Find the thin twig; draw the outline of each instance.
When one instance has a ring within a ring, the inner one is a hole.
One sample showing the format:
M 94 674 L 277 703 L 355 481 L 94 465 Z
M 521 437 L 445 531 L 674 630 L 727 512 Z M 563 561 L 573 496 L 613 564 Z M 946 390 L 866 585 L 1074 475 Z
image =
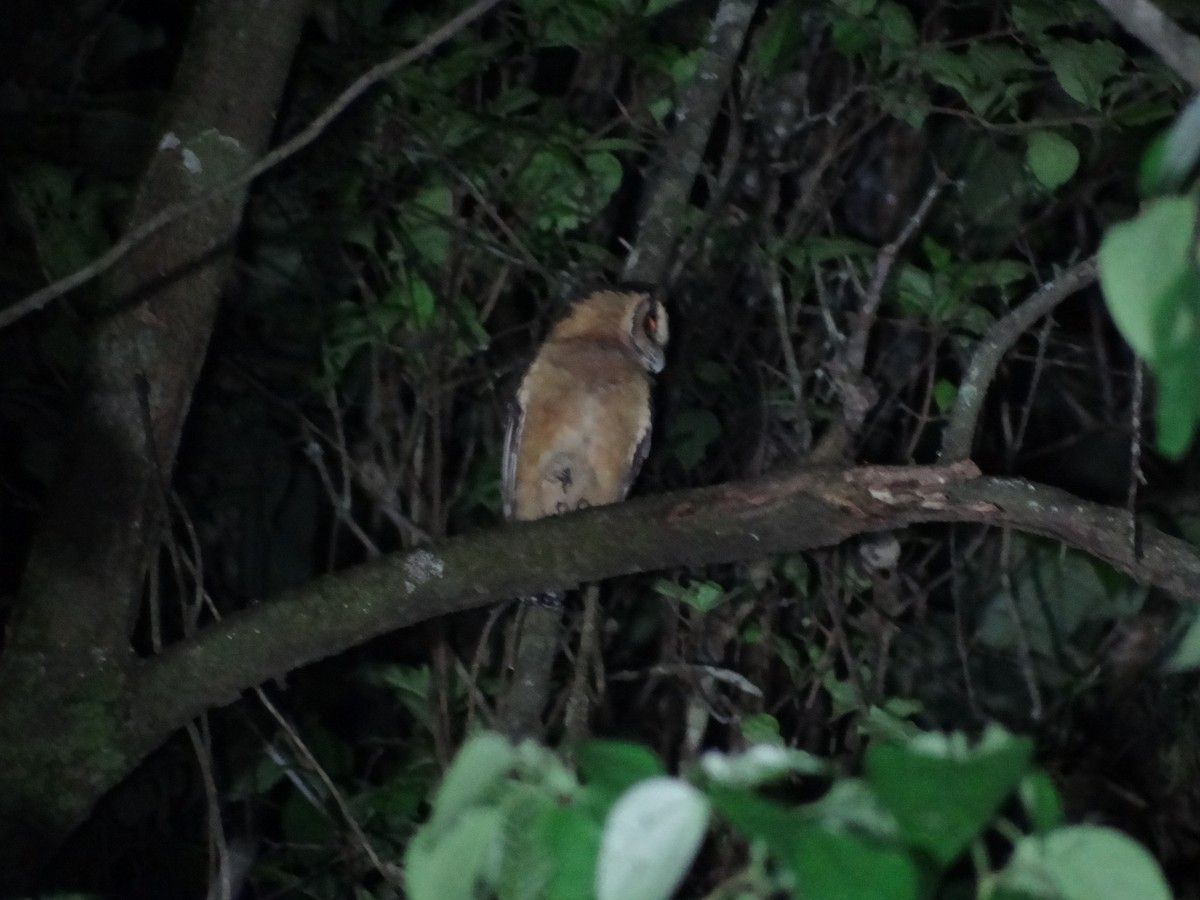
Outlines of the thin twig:
M 220 198 L 243 187 L 312 143 L 355 100 L 376 84 L 430 53 L 498 4 L 501 0 L 478 0 L 474 4 L 436 29 L 414 47 L 369 69 L 336 98 L 306 127 L 292 138 L 262 157 L 259 161 L 234 178 L 207 191 L 199 197 L 169 205 L 125 235 L 106 252 L 75 272 L 31 294 L 0 312 L 0 329 L 7 326 L 104 273 L 136 247 L 168 225 Z
M 318 776 L 336 805 L 345 823 L 349 827 L 360 847 L 374 868 L 392 885 L 401 887 L 401 877 L 397 866 L 381 860 L 343 795 L 291 724 L 270 700 L 261 688 L 255 688 L 256 696 L 287 736 L 293 748 L 300 756 L 306 765 Z
M 881 249 L 877 257 L 872 279 L 863 301 L 861 310 L 847 344 L 845 352 L 845 365 L 848 371 L 857 373 L 862 371 L 865 362 L 868 339 L 882 301 L 884 287 L 894 266 L 897 255 L 923 224 L 928 216 L 937 197 L 951 181 L 939 172 L 926 192 L 917 208 L 905 224 L 899 235 Z

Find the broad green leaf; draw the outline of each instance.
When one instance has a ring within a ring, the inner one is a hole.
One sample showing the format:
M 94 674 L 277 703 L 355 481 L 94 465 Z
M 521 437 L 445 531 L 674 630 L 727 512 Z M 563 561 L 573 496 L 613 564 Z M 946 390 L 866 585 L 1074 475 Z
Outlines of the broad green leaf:
M 1139 191 L 1144 196 L 1184 191 L 1189 174 L 1195 176 L 1197 165 L 1200 161 L 1200 95 L 1197 95 L 1186 107 L 1166 133 L 1153 143 L 1143 158 L 1139 175 Z
M 1037 657 L 1057 660 L 1063 643 L 1071 638 L 1087 622 L 1116 620 L 1133 615 L 1141 609 L 1146 596 L 1146 589 L 1123 576 L 1115 582 L 1108 577 L 1110 570 L 1099 568 L 1093 558 L 1077 551 L 1064 550 L 1061 546 L 1026 537 L 1013 539 L 1017 557 L 1009 581 L 1012 594 L 997 590 L 986 600 L 976 633 L 978 639 L 989 647 L 1013 652 L 1024 643 Z M 1013 607 L 1021 621 L 1014 621 Z
M 792 872 L 800 896 L 807 900 L 906 900 L 920 896 L 917 865 L 903 851 L 889 844 L 825 826 L 799 811 L 789 810 L 746 791 L 715 787 L 709 792 L 717 809 L 738 830 L 751 839 L 761 841 L 775 858 Z
M 934 386 L 933 393 L 934 402 L 939 412 L 946 415 L 952 407 L 957 397 L 958 389 L 957 385 L 945 379 L 938 379 Z
M 405 857 L 404 875 L 406 892 L 410 900 L 476 900 L 478 884 L 490 882 L 493 864 L 503 825 L 503 816 L 497 808 L 477 807 L 458 814 L 452 824 L 436 832 L 428 827 L 421 829 L 410 842 Z
M 1163 671 L 1171 674 L 1194 670 L 1200 667 L 1200 615 L 1193 615 L 1176 641 L 1170 654 L 1162 666 Z
M 749 744 L 765 744 L 783 746 L 785 742 L 780 731 L 780 723 L 776 717 L 768 713 L 758 713 L 747 716 L 741 720 L 739 727 L 740 734 Z
M 449 250 L 449 234 L 446 224 L 451 218 L 452 194 L 446 185 L 437 185 L 419 192 L 402 210 L 401 223 L 406 239 L 420 257 L 433 266 L 440 266 L 445 263 Z
M 672 895 L 689 868 L 707 830 L 709 805 L 704 795 L 690 784 L 676 778 L 658 777 L 641 782 L 622 795 L 614 805 L 605 822 L 595 876 L 596 900 L 666 900 Z
M 674 456 L 685 469 L 693 469 L 702 460 L 708 449 L 721 435 L 721 425 L 716 415 L 707 409 L 691 408 L 682 411 L 669 420 L 667 430 L 667 440 L 671 447 Z
M 762 29 L 762 36 L 751 59 L 757 69 L 769 77 L 777 76 L 788 69 L 794 62 L 794 56 L 803 46 L 805 36 L 801 16 L 801 5 L 796 3 L 787 3 L 774 8 Z
M 1179 458 L 1190 444 L 1196 424 L 1200 419 L 1200 391 L 1195 390 L 1200 381 L 1200 304 L 1200 271 L 1190 266 L 1186 273 L 1169 291 L 1164 304 L 1172 313 L 1170 320 L 1158 323 L 1167 334 L 1157 335 L 1158 348 L 1156 361 L 1152 366 L 1158 385 L 1156 410 L 1157 450 L 1170 457 Z
M 967 48 L 967 57 L 979 78 L 983 80 L 1008 81 L 1015 75 L 1033 72 L 1041 66 L 1016 46 L 1010 44 L 990 43 L 976 43 Z
M 1056 133 L 1047 131 L 1035 131 L 1027 137 L 1026 161 L 1035 178 L 1048 190 L 1053 190 L 1063 184 L 1075 174 L 1079 164 L 1079 151 L 1072 142 Z
M 614 801 L 638 782 L 665 775 L 665 769 L 662 763 L 651 751 L 639 745 L 627 742 L 595 739 L 584 742 L 576 749 L 576 759 L 581 777 L 586 786 L 589 797 L 597 801 L 592 806 L 598 814 L 606 814 Z
M 576 806 L 555 806 L 546 812 L 537 827 L 540 843 L 550 858 L 551 872 L 545 891 L 545 900 L 591 900 L 593 883 L 599 851 L 602 831 L 600 824 Z
M 495 880 L 496 891 L 500 900 L 541 900 L 545 895 L 547 885 L 551 879 L 552 863 L 541 840 L 537 826 L 549 812 L 557 806 L 556 799 L 540 785 L 510 779 L 504 782 L 498 806 L 503 820 L 498 851 L 499 858 Z
M 893 0 L 884 0 L 876 12 L 880 25 L 882 37 L 885 43 L 898 48 L 910 48 L 917 45 L 919 34 L 911 13 L 908 8 Z
M 812 825 L 791 847 L 790 861 L 804 900 L 916 900 L 920 895 L 920 881 L 918 869 L 914 861 L 900 849 L 871 843 L 849 833 L 839 833 Z
M 1151 200 L 1134 219 L 1112 226 L 1104 236 L 1098 253 L 1099 277 L 1106 303 L 1116 325 L 1135 352 L 1153 366 L 1161 351 L 1159 335 L 1170 331 L 1178 311 L 1171 308 L 1174 288 L 1195 274 L 1195 264 L 1190 255 L 1198 201 L 1193 197 L 1173 197 Z
M 1024 776 L 1018 790 L 1018 794 L 1034 830 L 1039 833 L 1045 833 L 1060 826 L 1063 821 L 1062 803 L 1053 782 L 1046 773 L 1040 770 L 1035 770 Z
M 929 852 L 942 866 L 951 863 L 988 824 L 1027 771 L 1033 748 L 1030 741 L 1012 736 L 997 726 L 990 726 L 976 746 L 970 747 L 964 735 L 924 733 L 903 744 L 873 744 L 868 750 L 866 761 L 867 781 L 898 822 L 903 840 Z
M 424 279 L 418 276 L 413 275 L 408 278 L 409 295 L 414 319 L 414 325 L 419 329 L 423 329 L 432 324 L 436 307 L 436 299 L 432 289 Z
M 1103 40 L 1098 40 L 1086 43 L 1069 39 L 1044 43 L 1041 49 L 1050 64 L 1063 91 L 1078 102 L 1092 109 L 1100 109 L 1104 83 L 1120 72 L 1125 60 L 1125 53 L 1113 43 Z
M 1019 891 L 1029 896 L 1057 900 L 1170 900 L 1171 893 L 1159 865 L 1147 851 L 1129 837 L 1114 829 L 1091 824 L 1059 828 L 1042 837 L 1030 836 L 1018 842 L 1012 858 L 999 878 L 999 884 L 1008 891 Z
M 487 793 L 507 774 L 515 759 L 515 749 L 509 741 L 496 733 L 484 732 L 469 739 L 459 751 L 432 799 L 432 813 L 426 829 L 434 839 L 474 805 L 482 801 Z

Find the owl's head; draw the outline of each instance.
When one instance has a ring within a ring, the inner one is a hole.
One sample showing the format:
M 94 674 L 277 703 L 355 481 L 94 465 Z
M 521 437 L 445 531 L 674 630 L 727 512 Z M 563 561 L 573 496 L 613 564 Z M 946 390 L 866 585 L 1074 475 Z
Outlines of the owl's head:
M 660 373 L 665 366 L 665 350 L 669 337 L 668 317 L 664 305 L 647 290 L 601 290 L 590 294 L 575 304 L 569 314 L 553 328 L 551 338 L 559 340 L 586 339 L 615 341 L 625 346 L 647 372 Z

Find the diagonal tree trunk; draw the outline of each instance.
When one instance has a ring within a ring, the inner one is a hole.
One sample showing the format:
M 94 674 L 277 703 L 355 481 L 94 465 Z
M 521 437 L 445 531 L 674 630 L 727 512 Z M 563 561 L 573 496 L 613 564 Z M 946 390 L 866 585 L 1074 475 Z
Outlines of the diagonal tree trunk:
M 23 882 L 84 816 L 98 797 L 125 774 L 143 751 L 129 745 L 140 714 L 127 706 L 126 686 L 139 665 L 128 642 L 142 599 L 145 574 L 159 546 L 165 494 L 193 389 L 205 356 L 245 199 L 245 191 L 228 195 L 160 232 L 123 260 L 108 285 L 111 302 L 91 342 L 85 393 L 72 435 L 65 448 L 30 555 L 0 670 L 0 881 Z M 133 227 L 170 203 L 190 199 L 249 165 L 266 148 L 309 0 L 199 0 L 177 73 L 162 138 L 139 186 L 129 220 Z

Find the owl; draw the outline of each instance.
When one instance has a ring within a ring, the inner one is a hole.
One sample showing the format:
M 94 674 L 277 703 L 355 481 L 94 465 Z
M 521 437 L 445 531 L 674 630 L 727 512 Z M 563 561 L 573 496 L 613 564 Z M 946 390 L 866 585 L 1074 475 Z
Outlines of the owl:
M 517 393 L 504 444 L 502 485 L 505 517 L 514 520 L 531 520 L 572 510 L 618 502 L 625 497 L 649 449 L 652 420 L 651 376 L 663 370 L 669 323 L 664 306 L 647 292 L 634 290 L 600 290 L 575 303 L 568 315 L 554 326 L 524 376 Z

